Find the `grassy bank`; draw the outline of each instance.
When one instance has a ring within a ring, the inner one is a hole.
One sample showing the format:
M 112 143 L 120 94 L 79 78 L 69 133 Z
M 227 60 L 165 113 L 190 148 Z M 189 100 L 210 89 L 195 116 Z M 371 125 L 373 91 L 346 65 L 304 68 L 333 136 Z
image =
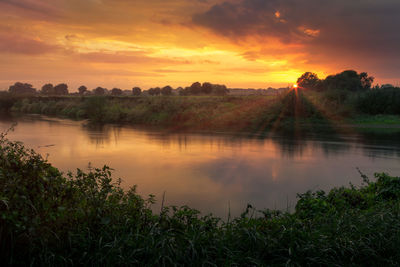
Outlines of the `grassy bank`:
M 358 115 L 360 116 L 356 116 L 350 120 L 348 121 L 351 123 L 357 125 L 377 125 L 381 124 L 388 125 L 396 125 L 400 126 L 400 116 L 396 115 L 368 115 L 370 116 L 364 115 Z
M 88 119 L 93 122 L 100 123 L 119 123 L 168 127 L 199 129 L 243 129 L 247 127 L 256 125 L 258 116 L 268 107 L 274 102 L 274 97 L 249 97 L 191 96 L 170 97 L 166 96 L 156 97 L 100 97 L 93 96 L 89 97 L 65 97 L 53 98 L 39 97 L 27 98 L 16 102 L 11 109 L 13 112 L 63 116 L 76 119 Z
M 85 172 L 79 170 L 74 173 L 63 174 L 33 151 L 27 149 L 20 143 L 8 141 L 4 135 L 0 137 L 0 256 L 4 265 L 58 266 L 63 265 L 129 265 L 152 266 L 166 265 L 215 266 L 247 266 L 252 265 L 291 266 L 320 265 L 338 266 L 359 265 L 398 265 L 400 261 L 400 223 L 400 178 L 378 173 L 375 181 L 369 181 L 365 175 L 363 187 L 336 188 L 328 192 L 309 192 L 300 195 L 294 213 L 271 210 L 258 211 L 249 205 L 240 217 L 224 221 L 210 215 L 206 216 L 188 207 L 163 207 L 160 214 L 154 214 L 149 207 L 156 200 L 151 196 L 144 198 L 135 193 L 135 187 L 126 192 L 120 188 L 117 180 L 112 179 L 111 170 L 106 167 Z
M 361 125 L 400 125 L 400 112 L 397 107 L 400 97 L 400 93 L 395 90 L 357 93 L 338 90 L 323 92 L 292 90 L 287 93 L 271 96 L 144 96 L 134 97 L 90 96 L 86 97 L 74 96 L 37 96 L 13 98 L 0 98 L 7 104 L 8 110 L 19 113 L 41 114 L 53 116 L 62 116 L 75 119 L 88 119 L 92 122 L 99 123 L 114 123 L 168 127 L 174 129 L 207 130 L 216 131 L 263 131 L 302 128 L 306 129 L 313 128 L 332 129 L 344 124 Z

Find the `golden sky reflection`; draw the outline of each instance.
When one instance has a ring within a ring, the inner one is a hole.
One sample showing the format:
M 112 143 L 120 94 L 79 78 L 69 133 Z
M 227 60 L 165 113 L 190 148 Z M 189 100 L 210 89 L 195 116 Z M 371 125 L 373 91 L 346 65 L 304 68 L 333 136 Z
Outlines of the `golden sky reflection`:
M 222 217 L 227 216 L 229 204 L 233 215 L 239 215 L 249 202 L 258 208 L 285 208 L 287 203 L 294 204 L 296 193 L 319 188 L 325 189 L 338 185 L 345 185 L 350 181 L 356 185 L 361 182 L 355 167 L 360 167 L 365 173 L 390 170 L 393 175 L 400 175 L 399 157 L 372 157 L 364 152 L 362 146 L 352 143 L 342 143 L 314 141 L 304 141 L 297 144 L 283 138 L 256 139 L 225 135 L 173 134 L 111 126 L 101 129 L 90 129 L 77 122 L 55 119 L 42 118 L 32 119 L 25 118 L 20 120 L 14 132 L 9 135 L 11 139 L 20 140 L 43 155 L 49 154 L 49 161 L 64 171 L 80 168 L 86 169 L 89 161 L 94 167 L 100 167 L 106 164 L 115 169 L 114 178 L 121 177 L 125 188 L 137 184 L 139 193 L 143 195 L 155 194 L 159 201 L 166 191 L 166 205 L 188 205 L 206 213 L 211 212 Z M 8 127 L 12 123 L 0 119 L 0 132 Z M 153 209 L 159 210 L 159 202 Z M 47 145 L 55 145 L 48 147 L 42 147 Z

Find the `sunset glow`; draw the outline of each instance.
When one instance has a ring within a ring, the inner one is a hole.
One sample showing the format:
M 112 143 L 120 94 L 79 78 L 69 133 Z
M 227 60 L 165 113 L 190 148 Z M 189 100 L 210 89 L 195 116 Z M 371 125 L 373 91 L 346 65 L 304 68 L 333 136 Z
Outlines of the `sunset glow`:
M 28 82 L 39 88 L 45 83 L 68 83 L 72 92 L 83 83 L 90 88 L 99 86 L 129 89 L 136 85 L 145 88 L 168 85 L 175 87 L 187 86 L 196 81 L 225 84 L 229 87 L 254 88 L 285 87 L 306 71 L 313 71 L 321 77 L 347 69 L 365 71 L 376 77 L 375 81 L 379 83 L 398 83 L 400 63 L 398 49 L 400 42 L 394 26 L 399 20 L 396 12 L 400 10 L 400 4 L 393 1 L 368 2 L 365 9 L 360 10 L 357 4 L 346 1 L 336 1 L 322 6 L 311 0 L 301 5 L 299 0 L 291 1 L 219 0 L 199 1 L 174 0 L 168 1 L 154 0 L 150 1 L 102 0 L 1 0 L 0 5 L 1 14 L 0 21 L 0 91 L 17 81 Z M 375 19 L 373 27 L 366 27 L 371 19 Z M 345 16 L 349 11 L 353 16 Z M 394 11 L 385 13 L 385 9 Z

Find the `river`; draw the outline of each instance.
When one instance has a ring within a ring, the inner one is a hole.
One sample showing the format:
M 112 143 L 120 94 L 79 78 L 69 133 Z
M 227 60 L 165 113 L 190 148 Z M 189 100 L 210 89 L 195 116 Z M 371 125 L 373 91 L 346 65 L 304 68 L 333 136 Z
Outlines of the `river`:
M 345 134 L 323 135 L 266 135 L 216 133 L 212 134 L 198 133 L 172 133 L 167 131 L 114 125 L 88 126 L 85 122 L 39 116 L 23 116 L 14 118 L 0 118 L 0 132 L 8 129 L 13 122 L 17 122 L 14 131 L 9 133 L 8 138 L 24 142 L 26 146 L 35 150 L 64 172 L 78 168 L 87 170 L 89 164 L 94 167 L 101 167 L 105 164 L 113 168 L 115 178 L 122 178 L 122 187 L 127 188 L 137 184 L 139 193 L 143 196 L 154 194 L 158 202 L 152 207 L 155 211 L 159 210 L 162 197 L 165 192 L 165 205 L 186 205 L 199 210 L 204 214 L 212 213 L 217 216 L 226 219 L 229 213 L 233 216 L 239 215 L 250 204 L 258 209 L 293 209 L 296 202 L 296 194 L 319 189 L 328 190 L 336 186 L 360 185 L 362 181 L 357 168 L 372 178 L 374 172 L 387 172 L 392 175 L 400 176 L 400 133 L 358 133 L 350 131 Z

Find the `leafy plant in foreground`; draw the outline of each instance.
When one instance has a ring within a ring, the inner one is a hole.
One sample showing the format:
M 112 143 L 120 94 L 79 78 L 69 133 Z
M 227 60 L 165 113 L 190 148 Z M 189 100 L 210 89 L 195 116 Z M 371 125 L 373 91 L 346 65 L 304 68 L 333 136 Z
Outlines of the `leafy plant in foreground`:
M 249 205 L 242 216 L 225 222 L 210 215 L 203 216 L 197 211 L 188 207 L 163 207 L 160 214 L 154 214 L 149 207 L 155 202 L 153 195 L 146 199 L 137 194 L 134 187 L 125 192 L 120 186 L 120 181 L 113 182 L 110 168 L 93 169 L 88 172 L 80 170 L 65 175 L 33 151 L 25 148 L 22 143 L 9 141 L 4 134 L 0 136 L 0 256 L 4 265 L 38 265 L 42 266 L 77 265 L 204 266 L 244 266 L 253 265 L 286 266 L 325 265 L 333 266 L 354 265 L 399 265 L 400 253 L 398 249 L 400 242 L 400 178 L 378 173 L 374 183 L 364 177 L 365 184 L 360 187 L 336 188 L 327 193 L 322 191 L 301 193 L 294 213 L 267 210 L 259 212 Z

